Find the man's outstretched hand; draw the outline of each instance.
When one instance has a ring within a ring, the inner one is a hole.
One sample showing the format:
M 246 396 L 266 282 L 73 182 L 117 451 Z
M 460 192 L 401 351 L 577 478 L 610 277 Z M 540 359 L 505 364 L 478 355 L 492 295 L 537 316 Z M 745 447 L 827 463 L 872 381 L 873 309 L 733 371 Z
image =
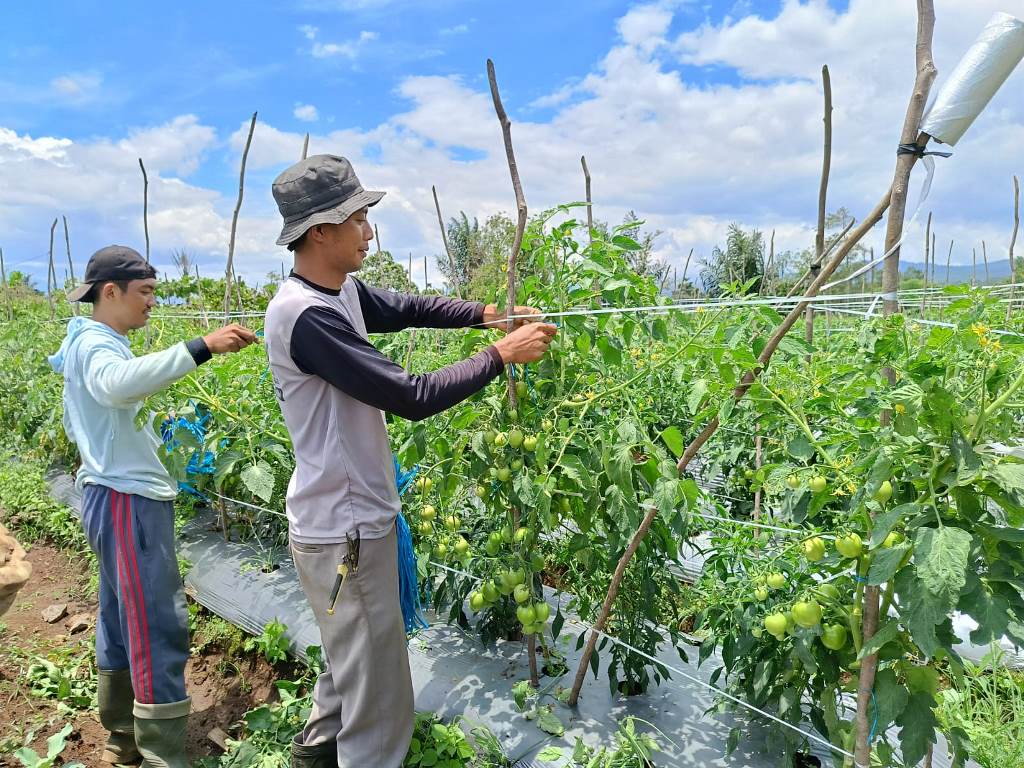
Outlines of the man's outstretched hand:
M 222 354 L 236 352 L 257 341 L 255 333 L 237 324 L 232 323 L 209 333 L 203 338 L 211 354 Z
M 513 331 L 527 324 L 539 322 L 541 316 L 540 309 L 528 306 L 516 306 L 511 314 L 513 318 Z M 506 330 L 508 325 L 507 312 L 500 312 L 495 304 L 485 305 L 483 320 L 485 327 Z M 520 317 L 525 315 L 534 317 Z
M 531 322 L 516 329 L 494 344 L 505 364 L 519 364 L 532 363 L 541 359 L 547 350 L 557 331 L 557 326 L 536 322 Z

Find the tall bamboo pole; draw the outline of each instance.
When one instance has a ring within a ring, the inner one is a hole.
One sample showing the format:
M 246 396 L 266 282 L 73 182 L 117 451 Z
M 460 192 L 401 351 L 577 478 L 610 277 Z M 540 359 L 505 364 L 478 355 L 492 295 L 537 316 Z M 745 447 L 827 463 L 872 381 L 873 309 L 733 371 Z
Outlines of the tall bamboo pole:
M 951 239 L 948 252 L 947 254 L 946 267 L 945 283 L 948 285 L 950 281 L 950 270 L 951 256 L 954 245 L 954 241 L 955 240 Z
M 310 134 L 307 132 L 304 139 L 301 160 L 307 159 L 309 142 Z
M 148 227 L 148 176 L 141 156 L 138 161 L 142 174 L 144 183 L 143 188 L 143 216 L 145 239 L 145 254 L 146 262 L 150 263 L 150 241 Z
M 202 291 L 201 285 L 201 281 L 198 264 L 194 265 L 197 284 L 197 297 L 202 321 L 205 329 L 209 329 L 210 325 L 206 310 L 205 301 Z
M 50 229 L 49 240 L 48 279 L 48 299 L 50 311 L 50 319 L 53 320 L 55 316 L 55 312 L 53 294 L 57 287 L 57 279 L 55 271 L 53 251 L 54 239 L 54 232 L 58 221 L 55 217 Z
M 1016 270 L 1014 256 L 1014 249 L 1017 237 L 1019 226 L 1019 218 L 1020 190 L 1019 181 L 1016 175 L 1013 176 L 1014 194 L 1014 224 L 1009 246 L 1010 277 L 1011 287 L 1010 287 L 1006 321 L 1010 322 L 1016 282 Z
M 378 227 L 375 223 L 373 227 L 374 231 L 374 237 L 376 241 L 376 251 L 379 255 L 382 249 L 379 234 Z
M 916 50 L 916 78 L 900 139 L 901 144 L 915 143 L 920 146 L 927 144 L 929 136 L 918 131 L 936 71 L 932 55 L 932 43 L 935 21 L 934 0 L 917 0 L 918 20 Z M 914 154 L 897 154 L 885 240 L 886 253 L 892 250 L 883 267 L 883 316 L 890 316 L 899 312 L 899 303 L 896 295 L 899 285 L 899 242 L 902 236 L 910 175 L 917 158 Z M 879 656 L 875 653 L 863 658 L 858 680 L 855 725 L 855 764 L 864 768 L 870 765 L 871 752 L 869 715 Z M 867 585 L 864 590 L 862 631 L 864 644 L 868 643 L 877 631 L 879 615 L 879 590 L 877 586 Z M 887 366 L 882 371 L 892 387 L 896 384 L 895 371 Z M 882 410 L 881 423 L 883 427 L 889 424 L 891 413 L 887 410 Z
M 432 192 L 440 230 L 445 251 L 448 257 L 449 265 L 455 294 L 462 297 L 462 287 L 461 282 L 457 273 L 453 255 L 449 245 L 437 194 L 436 190 L 436 186 L 432 185 Z
M 765 266 L 761 284 L 758 292 L 761 296 L 767 293 L 771 296 L 771 270 L 774 258 L 774 249 L 775 229 L 773 228 L 770 238 L 769 256 Z
M 71 288 L 76 287 L 76 282 L 73 263 L 71 253 L 69 235 L 69 230 L 66 216 L 62 215 L 64 233 L 69 274 L 70 278 Z M 79 302 L 72 302 L 74 314 L 77 316 L 79 313 Z
M 985 240 L 982 240 L 982 252 L 985 276 L 985 284 L 990 286 L 990 278 L 987 257 L 987 252 Z
M 257 112 L 253 112 L 247 138 L 244 148 L 240 168 L 239 189 L 237 199 L 232 218 L 225 275 L 225 290 L 223 304 L 223 310 L 226 322 L 230 311 L 231 283 L 234 276 L 234 270 L 233 265 L 237 226 L 238 219 L 243 199 L 244 189 L 244 180 L 246 163 L 257 119 Z
M 972 262 L 971 285 L 973 288 L 976 284 L 976 262 L 977 260 L 976 247 L 972 247 Z
M 691 260 L 694 250 L 692 246 L 689 251 L 685 262 L 684 269 L 683 277 L 684 283 L 687 279 L 687 275 L 689 264 Z M 695 282 L 693 287 L 696 288 Z
M 822 77 L 824 101 L 824 114 L 823 118 L 824 130 L 822 171 L 819 188 L 817 225 L 815 237 L 815 256 L 810 268 L 810 277 L 813 281 L 820 269 L 825 247 L 824 241 L 825 236 L 826 201 L 831 159 L 832 131 L 832 97 L 829 71 L 827 65 L 822 66 Z M 814 326 L 814 308 L 810 304 L 806 310 L 805 342 L 813 346 Z
M 932 211 L 929 211 L 926 227 L 924 249 L 924 257 L 923 288 L 921 296 L 920 309 L 923 316 L 925 308 L 925 298 L 929 284 L 928 278 L 929 251 L 931 235 Z
M 588 239 L 589 238 L 588 242 L 592 242 L 593 218 L 592 205 L 591 176 L 587 164 L 585 156 L 581 156 L 581 163 L 585 180 L 585 197 L 587 205 Z
M 13 306 L 7 282 L 6 274 L 3 256 L 3 250 L 0 246 L 0 282 L 2 282 L 8 319 L 9 321 L 13 321 Z
M 493 62 L 488 58 L 487 63 L 488 79 L 494 107 L 500 124 L 518 213 L 514 242 L 508 258 L 506 313 L 512 315 L 516 304 L 516 265 L 527 221 L 527 205 L 523 191 L 513 147 L 511 133 L 511 123 L 507 115 L 500 96 Z M 531 685 L 536 688 L 539 684 L 536 654 L 536 634 L 530 634 L 527 639 Z M 508 399 L 510 409 L 516 409 L 518 405 L 512 366 L 509 366 L 507 379 Z M 517 528 L 519 521 L 519 508 L 512 508 L 513 522 Z M 508 320 L 507 331 L 511 332 L 514 321 Z

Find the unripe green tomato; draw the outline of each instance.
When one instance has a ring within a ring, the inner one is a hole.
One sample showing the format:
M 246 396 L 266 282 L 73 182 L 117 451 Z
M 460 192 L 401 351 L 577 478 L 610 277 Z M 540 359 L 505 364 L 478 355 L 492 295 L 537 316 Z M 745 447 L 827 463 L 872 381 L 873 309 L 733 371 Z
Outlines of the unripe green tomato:
M 829 600 L 836 601 L 840 600 L 840 591 L 835 585 L 829 582 L 819 584 L 815 587 L 815 591 L 822 597 Z
M 531 598 L 531 589 L 525 584 L 519 584 L 514 588 L 513 595 L 516 603 L 522 604 Z
M 768 598 L 769 594 L 768 590 L 762 586 L 758 586 L 754 592 L 754 596 L 757 601 L 762 602 Z
M 799 601 L 794 604 L 792 611 L 795 621 L 800 627 L 809 628 L 816 626 L 820 623 L 822 616 L 822 611 L 820 606 L 814 599 L 803 601 Z
M 420 516 L 422 520 L 431 521 L 436 518 L 436 509 L 431 505 L 425 505 L 421 511 Z
M 525 438 L 524 433 L 518 428 L 511 431 L 508 436 L 508 445 L 514 449 L 517 449 L 521 447 Z
M 476 494 L 479 499 L 485 499 L 487 495 L 487 490 L 485 486 L 481 485 L 477 485 L 476 490 Z
M 533 452 L 537 449 L 538 440 L 536 436 L 531 435 L 524 438 L 523 445 L 524 450 L 528 452 Z
M 475 591 L 470 594 L 469 603 L 472 610 L 479 611 L 483 608 L 486 602 L 484 595 L 480 592 Z
M 793 475 L 789 475 L 786 480 L 786 483 L 788 487 L 795 490 L 800 487 L 801 483 L 800 478 L 795 474 Z
M 786 579 L 785 575 L 779 572 L 773 572 L 766 577 L 766 582 L 769 587 L 773 589 L 782 589 L 786 584 Z
M 560 508 L 563 513 L 568 513 L 571 508 L 571 503 L 569 497 L 565 496 L 561 496 L 559 502 Z
M 517 458 L 512 461 L 510 466 L 512 471 L 517 472 L 523 469 L 524 462 L 521 458 Z
M 482 589 L 483 596 L 488 603 L 493 603 L 499 598 L 499 591 L 497 586 L 493 580 L 489 580 L 483 584 Z
M 447 515 L 444 522 L 447 530 L 453 532 L 457 530 L 461 522 L 459 517 L 455 515 Z
M 492 479 L 496 479 L 498 475 L 498 468 L 493 466 L 489 468 L 489 474 Z
M 494 442 L 494 447 L 504 447 L 508 443 L 508 439 L 507 435 L 503 432 L 499 432 L 496 436 Z
M 820 493 L 824 491 L 827 485 L 827 482 L 825 478 L 819 475 L 814 475 L 808 482 L 808 488 L 814 493 Z
M 448 547 L 444 542 L 440 542 L 435 546 L 434 551 L 435 555 L 442 559 L 447 555 Z
M 763 635 L 764 630 L 759 626 L 755 625 L 750 628 L 751 633 L 755 638 L 760 639 Z
M 754 471 L 750 469 L 746 469 L 744 472 L 744 478 L 749 481 L 753 479 L 755 475 Z
M 803 541 L 803 550 L 805 558 L 811 562 L 817 562 L 823 559 L 826 551 L 825 542 L 819 537 L 814 537 Z
M 491 445 L 495 444 L 496 438 L 498 433 L 495 430 L 491 429 L 484 432 L 484 440 L 486 444 Z
M 508 482 L 511 476 L 511 470 L 507 467 L 502 467 L 497 470 L 496 476 L 499 481 L 503 483 Z
M 528 386 L 525 381 L 516 381 L 515 388 L 518 399 L 522 400 L 526 398 L 528 394 Z
M 787 620 L 785 614 L 777 612 L 766 616 L 763 623 L 765 630 L 777 638 L 781 638 L 785 633 L 787 624 Z
M 518 410 L 514 408 L 509 410 L 509 420 L 512 422 L 516 422 L 518 419 Z
M 512 543 L 513 539 L 513 532 L 511 526 L 505 526 L 501 528 L 500 534 L 501 540 L 505 543 Z
M 887 503 L 891 497 L 893 492 L 893 488 L 891 482 L 888 480 L 884 480 L 880 485 L 878 489 L 873 496 L 874 500 L 883 505 Z
M 846 628 L 840 624 L 828 624 L 824 626 L 821 637 L 822 644 L 827 648 L 834 651 L 840 650 L 846 645 L 848 633 Z
M 531 572 L 538 573 L 544 570 L 545 564 L 545 558 L 538 552 L 534 552 L 531 556 L 530 560 Z
M 457 554 L 461 556 L 465 555 L 469 550 L 469 542 L 463 537 L 459 537 L 454 546 L 454 549 Z
M 796 624 L 795 619 L 791 611 L 787 611 L 784 615 L 785 615 L 787 624 L 786 625 L 786 631 L 791 634 L 795 631 L 797 625 Z
M 499 581 L 502 593 L 505 594 L 511 594 L 517 584 L 515 572 L 510 570 L 499 572 Z
M 420 523 L 418 530 L 422 536 L 428 536 L 432 534 L 434 530 L 433 525 L 429 522 L 425 521 Z
M 893 531 L 888 534 L 883 542 L 883 547 L 890 548 L 895 546 L 901 543 L 905 540 L 905 536 L 901 533 L 897 531 Z
M 525 541 L 529 538 L 531 534 L 531 530 L 526 527 L 520 527 L 515 531 L 514 538 L 515 543 L 521 543 Z
M 525 584 L 526 580 L 526 573 L 521 567 L 520 569 L 516 569 L 510 572 L 512 577 L 514 580 L 514 585 L 520 585 Z
M 857 533 L 852 532 L 846 535 L 838 537 L 836 541 L 836 547 L 838 552 L 844 557 L 851 559 L 856 559 L 863 553 L 863 546 L 861 538 Z
M 532 605 L 521 605 L 517 608 L 516 615 L 518 619 L 524 626 L 532 626 L 536 620 L 536 615 Z
M 496 556 L 500 551 L 501 544 L 499 539 L 497 542 L 491 538 L 489 538 L 484 547 L 487 554 L 491 556 Z
M 554 422 L 550 419 L 544 419 L 541 423 L 541 428 L 543 432 L 548 433 L 554 428 Z
M 533 606 L 537 623 L 542 623 L 546 622 L 550 615 L 550 606 L 545 602 L 533 603 Z

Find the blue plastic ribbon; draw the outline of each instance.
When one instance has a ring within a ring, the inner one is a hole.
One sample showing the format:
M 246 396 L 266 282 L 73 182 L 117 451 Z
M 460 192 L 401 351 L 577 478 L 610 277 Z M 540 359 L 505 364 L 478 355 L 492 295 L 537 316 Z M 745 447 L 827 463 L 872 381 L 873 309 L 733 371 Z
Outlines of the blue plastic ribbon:
M 429 594 L 425 605 L 421 603 L 418 580 L 418 565 L 409 526 L 403 514 L 399 511 L 396 521 L 398 552 L 399 585 L 400 601 L 406 633 L 411 634 L 430 626 L 423 615 L 423 610 L 429 603 Z M 393 456 L 396 484 L 400 497 L 409 489 L 419 472 L 418 465 L 407 471 L 403 472 L 397 457 Z

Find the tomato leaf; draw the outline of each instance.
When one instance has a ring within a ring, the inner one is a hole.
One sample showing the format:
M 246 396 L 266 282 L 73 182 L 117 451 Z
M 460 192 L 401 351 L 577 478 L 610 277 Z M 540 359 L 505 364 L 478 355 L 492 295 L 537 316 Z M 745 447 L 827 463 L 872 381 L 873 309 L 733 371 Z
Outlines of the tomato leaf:
M 873 636 L 869 642 L 865 643 L 858 656 L 859 660 L 878 652 L 884 646 L 898 637 L 899 631 L 899 622 L 890 620 L 885 622 Z
M 684 438 L 680 430 L 674 426 L 670 426 L 661 432 L 660 436 L 672 453 L 678 458 L 682 456 L 685 448 L 685 443 Z
M 920 510 L 920 505 L 912 503 L 897 506 L 878 514 L 874 520 L 870 542 L 870 548 L 878 548 L 900 520 L 905 517 L 909 518 L 916 515 Z
M 906 688 L 899 682 L 894 670 L 890 668 L 886 668 L 877 672 L 874 688 L 875 715 L 877 716 L 877 722 L 876 733 L 884 733 L 897 718 L 901 715 L 906 707 L 910 695 Z
M 800 461 L 806 461 L 813 457 L 814 453 L 814 448 L 804 435 L 799 435 L 790 441 L 787 447 L 788 453 L 794 458 Z
M 868 585 L 880 585 L 890 580 L 896 573 L 905 555 L 910 549 L 910 544 L 903 543 L 889 548 L 880 548 L 874 551 L 868 575 Z
M 266 462 L 261 460 L 242 469 L 240 476 L 243 483 L 250 492 L 265 502 L 269 502 L 273 496 L 274 484 L 274 477 L 270 467 Z
M 916 531 L 915 540 L 915 561 L 919 578 L 928 590 L 945 604 L 951 607 L 956 603 L 960 592 L 966 583 L 966 572 L 970 547 L 972 538 L 969 533 L 958 528 L 947 526 L 938 529 L 930 528 L 921 528 Z
M 686 400 L 687 407 L 691 415 L 695 415 L 699 411 L 700 406 L 708 392 L 708 385 L 705 379 L 699 379 L 692 384 Z
M 895 722 L 902 728 L 899 733 L 902 752 L 902 758 L 905 765 L 917 765 L 922 761 L 929 747 L 935 740 L 935 731 L 939 724 L 934 713 L 935 700 L 932 696 L 922 693 L 914 693 L 909 698 L 907 705 Z

